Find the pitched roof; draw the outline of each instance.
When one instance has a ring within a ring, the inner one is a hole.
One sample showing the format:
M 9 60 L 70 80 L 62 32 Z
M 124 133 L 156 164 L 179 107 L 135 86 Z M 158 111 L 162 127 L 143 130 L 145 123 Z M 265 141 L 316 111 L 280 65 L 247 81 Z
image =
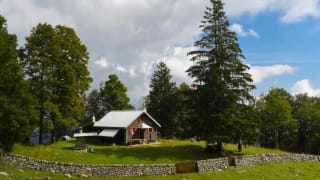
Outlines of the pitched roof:
M 113 137 L 118 133 L 119 129 L 105 129 L 99 133 L 99 136 L 108 137 Z
M 94 124 L 94 127 L 100 127 L 119 128 L 126 128 L 134 121 L 140 116 L 143 114 L 147 115 L 158 127 L 161 127 L 161 125 L 144 110 L 123 110 L 121 111 L 111 111 L 104 116 L 103 118 L 98 121 L 97 120 Z

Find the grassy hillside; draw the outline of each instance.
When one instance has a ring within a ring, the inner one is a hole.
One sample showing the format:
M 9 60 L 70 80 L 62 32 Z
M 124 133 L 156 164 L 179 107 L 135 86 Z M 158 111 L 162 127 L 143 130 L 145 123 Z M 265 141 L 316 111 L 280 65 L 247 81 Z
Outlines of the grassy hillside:
M 73 176 L 70 178 L 63 174 L 56 174 L 45 172 L 41 172 L 33 170 L 27 169 L 22 169 L 15 167 L 4 161 L 0 160 L 0 172 L 6 172 L 10 175 L 7 177 L 0 175 L 0 179 L 42 179 L 48 177 L 52 180 L 69 179 L 92 179 L 99 180 L 106 179 L 110 180 L 115 179 L 115 180 L 120 179 L 120 180 L 129 179 L 140 179 L 161 180 L 170 179 L 185 180 L 196 180 L 215 179 L 220 180 L 233 179 L 237 180 L 238 179 L 242 180 L 245 179 L 279 179 L 283 180 L 300 179 L 320 179 L 320 164 L 316 162 L 293 162 L 273 163 L 269 163 L 252 167 L 241 167 L 229 168 L 223 171 L 219 172 L 213 172 L 201 174 L 196 173 L 184 174 L 179 174 L 171 176 L 157 177 L 153 176 L 133 177 L 97 177 L 81 178 L 78 176 Z
M 140 164 L 163 163 L 173 163 L 188 160 L 198 160 L 212 158 L 216 157 L 212 154 L 204 152 L 205 142 L 196 142 L 172 140 L 162 140 L 160 143 L 152 145 L 126 146 L 115 146 L 89 145 L 94 148 L 95 152 L 91 153 L 85 153 L 72 150 L 74 146 L 74 141 L 68 142 L 59 142 L 55 144 L 49 145 L 15 145 L 13 153 L 51 161 L 97 164 Z M 260 148 L 250 146 L 243 149 L 242 153 L 237 153 L 236 150 L 237 149 L 236 145 L 228 144 L 223 147 L 235 155 L 245 154 L 246 155 L 253 154 L 272 153 L 276 154 L 280 153 L 284 153 L 283 151 Z

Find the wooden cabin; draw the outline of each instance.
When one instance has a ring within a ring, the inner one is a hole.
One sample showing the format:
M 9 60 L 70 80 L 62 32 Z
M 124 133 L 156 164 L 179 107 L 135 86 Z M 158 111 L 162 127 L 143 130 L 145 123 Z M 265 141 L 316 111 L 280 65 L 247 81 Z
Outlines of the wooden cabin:
M 94 121 L 92 127 L 93 125 L 94 132 L 83 132 L 75 133 L 74 137 L 78 138 L 79 137 L 89 137 L 94 138 L 94 137 L 98 138 L 102 141 L 112 141 L 117 144 L 125 144 L 144 143 L 153 142 L 157 141 L 157 135 L 158 129 L 162 127 L 155 119 L 144 110 L 121 110 L 117 111 L 111 111 L 98 121 Z

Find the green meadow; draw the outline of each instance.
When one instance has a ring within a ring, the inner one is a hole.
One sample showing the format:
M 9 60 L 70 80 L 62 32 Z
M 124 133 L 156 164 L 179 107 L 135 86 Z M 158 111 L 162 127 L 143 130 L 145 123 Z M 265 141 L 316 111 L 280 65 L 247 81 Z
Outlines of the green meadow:
M 205 147 L 205 142 L 197 142 L 174 140 L 161 140 L 159 143 L 133 146 L 115 146 L 97 145 L 89 144 L 89 146 L 94 148 L 95 152 L 91 153 L 80 152 L 72 150 L 76 141 L 60 141 L 54 144 L 48 145 L 29 145 L 15 144 L 13 153 L 51 161 L 69 162 L 95 164 L 136 164 L 145 163 L 149 164 L 156 163 L 174 163 L 182 161 L 207 159 L 218 157 L 204 151 Z M 320 179 L 320 164 L 315 162 L 287 162 L 269 163 L 248 167 L 231 167 L 222 171 L 218 171 L 205 173 L 196 173 L 178 174 L 170 176 L 151 176 L 129 177 L 112 177 L 108 176 L 102 177 L 96 177 L 94 176 L 85 178 L 73 175 L 69 177 L 63 174 L 37 171 L 25 168 L 16 167 L 5 161 L 0 159 L 0 172 L 5 172 L 10 175 L 7 177 L 0 174 L 0 179 L 42 179 L 46 178 L 55 179 L 120 179 L 153 179 L 151 180 L 164 179 L 190 180 L 197 179 L 256 179 Z M 241 153 L 237 151 L 237 146 L 233 144 L 224 144 L 224 151 L 236 155 L 264 154 L 269 153 L 275 154 L 288 153 L 283 151 L 256 147 L 252 146 L 243 147 Z
M 74 141 L 67 142 L 63 141 L 60 141 L 54 144 L 46 145 L 26 145 L 16 144 L 14 147 L 13 153 L 51 161 L 68 162 L 92 164 L 146 164 L 173 163 L 190 160 L 199 160 L 212 158 L 216 158 L 219 156 L 204 152 L 205 146 L 205 141 L 196 142 L 175 140 L 162 140 L 155 144 L 149 144 L 133 146 L 110 146 L 89 144 L 89 146 L 94 148 L 94 153 L 86 153 L 73 150 L 72 149 L 75 145 Z M 253 146 L 249 146 L 243 149 L 241 153 L 237 152 L 237 148 L 236 145 L 226 144 L 224 146 L 226 152 L 236 155 L 242 155 L 259 154 L 270 153 L 277 154 L 286 152 L 278 150 L 259 148 Z

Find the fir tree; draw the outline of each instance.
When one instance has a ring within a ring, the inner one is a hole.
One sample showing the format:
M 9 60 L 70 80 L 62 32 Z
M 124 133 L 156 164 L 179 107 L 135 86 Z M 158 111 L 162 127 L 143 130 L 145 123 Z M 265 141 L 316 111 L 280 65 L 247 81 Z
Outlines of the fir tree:
M 221 0 L 210 0 L 210 6 L 206 8 L 204 18 L 200 26 L 202 33 L 201 39 L 195 42 L 197 50 L 189 52 L 188 55 L 192 56 L 191 59 L 194 63 L 187 71 L 190 76 L 194 79 L 195 93 L 195 99 L 197 106 L 197 110 L 198 122 L 197 120 L 198 135 L 209 142 L 216 141 L 220 147 L 223 139 L 230 139 L 234 130 L 235 120 L 239 110 L 239 106 L 244 106 L 247 102 L 253 100 L 249 92 L 255 87 L 249 83 L 252 83 L 251 75 L 246 72 L 250 68 L 243 63 L 244 57 L 237 41 L 236 34 L 228 29 L 229 23 L 225 14 Z
M 166 138 L 170 138 L 176 135 L 175 128 L 175 119 L 176 109 L 175 111 L 176 103 L 175 97 L 174 95 L 176 90 L 175 83 L 171 82 L 172 77 L 168 68 L 165 63 L 161 62 L 157 65 L 157 68 L 152 76 L 149 95 L 145 98 L 145 104 L 148 111 L 162 126 L 160 131 L 162 137 Z

